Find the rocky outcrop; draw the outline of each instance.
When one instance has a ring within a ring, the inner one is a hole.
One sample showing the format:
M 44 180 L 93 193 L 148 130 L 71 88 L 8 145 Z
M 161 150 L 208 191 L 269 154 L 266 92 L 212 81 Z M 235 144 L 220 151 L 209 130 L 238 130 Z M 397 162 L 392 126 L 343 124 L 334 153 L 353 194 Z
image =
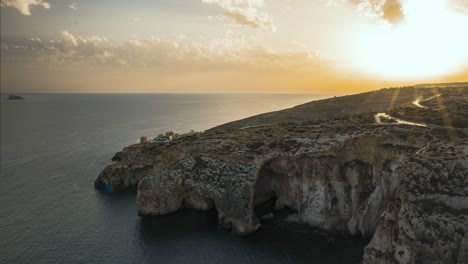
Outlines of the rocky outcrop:
M 331 150 L 300 155 L 276 158 L 269 161 L 262 168 L 256 184 L 256 194 L 262 202 L 268 197 L 265 193 L 276 196 L 275 210 L 280 210 L 285 207 L 292 210 L 296 213 L 290 216 L 292 220 L 333 231 L 342 231 L 367 236 L 373 234 L 379 221 L 379 217 L 388 201 L 396 189 L 396 184 L 392 179 L 396 178 L 397 171 L 408 155 L 414 152 L 416 147 L 396 145 L 392 144 L 395 139 L 380 137 L 366 137 L 364 138 L 355 138 L 345 141 L 344 144 Z
M 168 214 L 184 208 L 217 211 L 220 225 L 231 229 L 234 234 L 247 235 L 261 227 L 263 215 L 268 214 L 285 221 L 301 223 L 333 232 L 341 232 L 372 238 L 365 250 L 364 263 L 466 263 L 468 248 L 468 145 L 465 129 L 453 129 L 448 132 L 432 131 L 428 128 L 390 124 L 373 124 L 373 113 L 356 115 L 324 121 L 311 120 L 307 121 L 256 125 L 239 128 L 233 124 L 167 143 L 144 143 L 127 147 L 112 159 L 117 162 L 106 167 L 95 182 L 95 187 L 136 188 L 139 214 L 154 216 Z M 440 151 L 448 153 L 439 156 Z
M 402 169 L 404 177 L 400 177 L 400 183 L 394 198 L 389 201 L 384 212 L 381 217 L 380 223 L 370 243 L 365 250 L 365 263 L 468 263 L 466 252 L 468 252 L 467 238 L 468 234 L 468 169 L 467 158 L 462 159 L 436 160 L 410 159 Z
M 139 209 L 139 213 L 143 215 L 161 215 L 171 213 L 183 208 L 191 208 L 199 210 L 208 210 L 216 208 L 221 226 L 230 227 L 235 234 L 245 235 L 254 231 L 259 227 L 259 223 L 254 215 L 250 205 L 253 193 L 251 189 L 255 180 L 255 169 L 247 164 L 228 162 L 200 156 L 192 158 L 183 160 L 175 164 L 169 169 L 157 172 L 151 177 L 147 177 L 140 181 L 138 188 L 137 204 Z

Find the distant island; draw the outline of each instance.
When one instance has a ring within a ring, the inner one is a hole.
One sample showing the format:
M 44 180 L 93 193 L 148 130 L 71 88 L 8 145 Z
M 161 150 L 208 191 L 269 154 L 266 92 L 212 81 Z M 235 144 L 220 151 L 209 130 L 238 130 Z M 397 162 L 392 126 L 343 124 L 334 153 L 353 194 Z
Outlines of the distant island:
M 9 95 L 7 98 L 7 100 L 21 100 L 25 99 L 24 97 L 17 95 Z
M 370 92 L 315 101 L 284 110 L 259 115 L 215 127 L 206 131 L 175 139 L 164 143 L 153 141 L 128 146 L 111 159 L 116 162 L 105 168 L 95 181 L 95 187 L 109 191 L 124 189 L 136 189 L 139 214 L 145 216 L 155 216 L 167 214 L 186 208 L 217 211 L 220 225 L 239 235 L 247 235 L 254 232 L 267 222 L 274 222 L 281 226 L 300 224 L 322 229 L 331 234 L 339 233 L 370 238 L 363 257 L 363 263 L 468 263 L 468 83 L 453 84 L 422 85 L 400 88 L 388 88 Z

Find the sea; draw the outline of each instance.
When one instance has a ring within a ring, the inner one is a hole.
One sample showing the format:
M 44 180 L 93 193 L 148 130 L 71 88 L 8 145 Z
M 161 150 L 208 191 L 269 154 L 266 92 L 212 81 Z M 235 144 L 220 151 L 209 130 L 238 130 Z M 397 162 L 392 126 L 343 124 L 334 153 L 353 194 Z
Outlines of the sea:
M 161 217 L 138 217 L 134 191 L 106 193 L 94 188 L 93 182 L 105 166 L 111 164 L 111 157 L 124 147 L 138 142 L 141 136 L 154 137 L 162 132 L 171 131 L 182 133 L 193 130 L 202 131 L 221 124 L 258 114 L 287 108 L 310 101 L 335 96 L 320 94 L 24 94 L 25 100 L 6 100 L 7 95 L 3 93 L 1 98 L 0 215 L 0 263 L 6 264 L 79 263 L 113 264 L 126 263 L 191 264 L 228 263 L 269 263 L 359 263 L 366 242 L 359 239 L 342 236 L 331 239 L 320 231 L 288 230 L 266 227 L 247 237 L 239 237 L 218 226 L 216 212 L 199 212 L 187 210 Z

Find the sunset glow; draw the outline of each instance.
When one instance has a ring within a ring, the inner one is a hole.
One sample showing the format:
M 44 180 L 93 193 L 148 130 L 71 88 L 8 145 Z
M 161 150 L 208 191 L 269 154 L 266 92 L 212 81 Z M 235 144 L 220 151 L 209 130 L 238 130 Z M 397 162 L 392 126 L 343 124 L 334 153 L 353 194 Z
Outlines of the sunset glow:
M 123 1 L 111 1 L 1 0 L 1 84 L 4 91 L 31 92 L 215 92 L 267 92 L 271 93 L 326 92 L 352 93 L 388 86 L 400 86 L 423 82 L 459 82 L 468 80 L 468 3 L 462 0 L 328 0 L 312 1 L 300 0 L 282 1 L 236 0 L 140 1 L 136 4 Z
M 362 71 L 377 76 L 394 80 L 423 80 L 427 78 L 445 76 L 464 69 L 468 60 L 468 17 L 450 8 L 447 1 L 432 0 L 428 1 L 404 1 L 402 6 L 405 17 L 404 21 L 396 25 L 380 24 L 368 24 L 362 27 L 362 31 L 356 34 L 353 42 L 351 57 L 353 66 L 358 71 Z

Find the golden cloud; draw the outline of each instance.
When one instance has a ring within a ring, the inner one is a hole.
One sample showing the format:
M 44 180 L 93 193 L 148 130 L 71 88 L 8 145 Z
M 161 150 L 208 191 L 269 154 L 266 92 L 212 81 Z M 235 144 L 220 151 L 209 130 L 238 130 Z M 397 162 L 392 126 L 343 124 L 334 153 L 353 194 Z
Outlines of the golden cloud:
M 36 6 L 40 6 L 46 9 L 50 9 L 50 4 L 47 2 L 42 1 L 44 0 L 1 0 L 0 5 L 2 7 L 13 7 L 17 9 L 21 14 L 26 15 L 31 15 L 31 7 Z

